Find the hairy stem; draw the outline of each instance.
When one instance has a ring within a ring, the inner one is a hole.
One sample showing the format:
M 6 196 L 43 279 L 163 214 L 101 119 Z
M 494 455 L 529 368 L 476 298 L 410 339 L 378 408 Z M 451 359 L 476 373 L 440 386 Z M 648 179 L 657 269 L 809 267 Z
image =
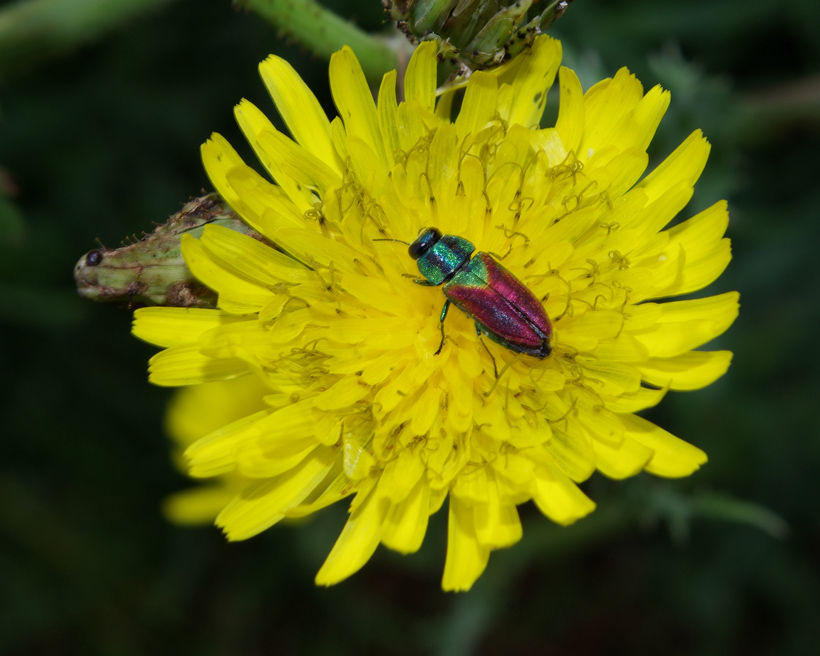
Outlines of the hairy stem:
M 294 38 L 316 55 L 327 59 L 344 45 L 348 45 L 354 50 L 368 80 L 372 84 L 378 83 L 384 73 L 397 67 L 398 63 L 397 53 L 383 41 L 364 31 L 312 0 L 234 0 L 237 6 L 244 7 L 258 14 L 289 36 Z

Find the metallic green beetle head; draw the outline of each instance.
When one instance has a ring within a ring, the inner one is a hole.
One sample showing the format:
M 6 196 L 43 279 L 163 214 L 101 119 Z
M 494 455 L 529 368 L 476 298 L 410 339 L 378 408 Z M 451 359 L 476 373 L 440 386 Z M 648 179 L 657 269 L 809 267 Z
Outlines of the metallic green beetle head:
M 442 238 L 442 233 L 434 227 L 424 229 L 422 233 L 409 245 L 408 251 L 411 258 L 417 260 L 421 257 Z

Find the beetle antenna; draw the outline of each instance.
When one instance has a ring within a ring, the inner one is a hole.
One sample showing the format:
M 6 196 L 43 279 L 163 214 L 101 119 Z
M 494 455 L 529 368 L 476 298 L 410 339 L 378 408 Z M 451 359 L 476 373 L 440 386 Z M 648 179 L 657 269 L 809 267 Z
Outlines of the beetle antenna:
M 390 241 L 402 243 L 409 246 L 409 242 L 404 241 L 402 240 L 386 238 L 381 238 L 377 239 L 373 239 L 370 241 Z

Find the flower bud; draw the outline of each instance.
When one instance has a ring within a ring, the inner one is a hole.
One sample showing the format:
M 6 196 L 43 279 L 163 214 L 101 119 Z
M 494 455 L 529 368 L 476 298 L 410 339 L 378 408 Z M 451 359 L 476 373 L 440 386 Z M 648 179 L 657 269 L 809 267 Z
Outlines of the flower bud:
M 124 304 L 133 307 L 152 305 L 211 308 L 216 306 L 217 294 L 196 281 L 184 262 L 180 247 L 181 237 L 185 232 L 198 237 L 206 224 L 217 224 L 252 236 L 258 237 L 228 206 L 218 194 L 209 194 L 186 203 L 182 210 L 140 240 L 116 249 L 100 248 L 86 253 L 75 266 L 74 275 L 79 295 L 94 301 Z
M 419 40 L 437 40 L 440 54 L 450 64 L 467 66 L 471 71 L 493 67 L 529 46 L 537 35 L 546 29 L 563 14 L 571 0 L 516 0 L 383 0 L 384 7 L 396 24 L 414 43 Z

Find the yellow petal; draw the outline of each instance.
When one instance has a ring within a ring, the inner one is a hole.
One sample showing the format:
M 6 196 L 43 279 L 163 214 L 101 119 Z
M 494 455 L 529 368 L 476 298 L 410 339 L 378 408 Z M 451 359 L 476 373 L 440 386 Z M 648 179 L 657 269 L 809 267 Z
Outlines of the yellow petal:
M 455 90 L 450 90 L 440 95 L 436 104 L 435 116 L 442 121 L 441 122 L 446 124 L 451 122 L 453 101 L 455 97 Z
M 228 142 L 219 134 L 215 133 L 201 147 L 203 163 L 209 178 L 216 189 L 234 210 L 254 228 L 266 236 L 270 236 L 263 218 L 265 210 L 269 208 L 288 220 L 292 220 L 291 214 L 295 211 L 298 218 L 301 214 L 281 189 L 274 186 L 245 164 Z M 286 204 L 283 197 L 288 199 Z
M 437 222 L 441 230 L 448 232 L 455 227 L 450 220 L 454 213 L 454 202 L 456 195 L 458 183 L 458 163 L 459 157 L 458 140 L 455 127 L 451 125 L 443 126 L 437 130 L 431 142 L 428 162 L 431 169 L 437 172 L 430 181 L 431 190 L 436 203 L 436 208 L 440 218 Z
M 397 122 L 397 116 L 398 106 L 396 96 L 396 71 L 392 70 L 384 75 L 378 94 L 378 120 L 386 157 L 387 164 L 390 169 L 395 165 L 394 153 L 400 149 Z
M 333 458 L 329 449 L 319 449 L 309 458 L 301 462 L 299 466 L 279 476 L 252 484 L 222 510 L 215 522 L 224 531 L 229 541 L 242 540 L 257 534 L 281 520 L 284 511 L 300 503 L 316 486 L 324 477 L 332 464 Z
M 241 197 L 242 201 L 238 208 L 234 208 L 250 226 L 266 237 L 271 238 L 276 228 L 284 224 L 299 227 L 305 227 L 304 209 L 300 211 L 283 188 L 273 184 L 263 178 L 250 167 L 242 166 L 230 169 L 225 175 L 224 183 L 235 194 Z
M 282 173 L 294 181 L 298 187 L 302 187 L 301 193 L 310 190 L 318 193 L 318 198 L 325 198 L 329 189 L 337 187 L 341 184 L 341 177 L 322 161 L 278 131 L 264 131 L 256 135 L 257 143 L 271 161 L 276 161 Z M 276 180 L 282 184 L 280 178 Z
M 652 389 L 641 387 L 639 389 L 628 394 L 623 394 L 616 397 L 606 398 L 604 401 L 607 408 L 612 411 L 618 413 L 632 413 L 652 407 L 658 404 L 666 394 L 667 389 Z
M 225 324 L 246 319 L 217 310 L 190 308 L 147 307 L 135 310 L 132 332 L 138 338 L 161 347 L 180 346 L 197 340 L 202 333 Z
M 631 221 L 624 223 L 637 230 L 635 242 L 646 248 L 654 234 L 667 225 L 689 202 L 693 194 L 694 189 L 690 182 L 685 181 L 673 186 L 660 196 L 646 205 L 641 211 L 634 214 Z M 629 254 L 634 260 L 634 253 Z
M 387 161 L 374 102 L 360 65 L 353 52 L 349 47 L 345 46 L 342 50 L 333 54 L 330 63 L 330 85 L 335 104 L 344 123 L 348 136 L 360 137 L 387 166 Z
M 359 570 L 370 558 L 379 544 L 384 520 L 388 507 L 387 502 L 372 492 L 366 500 L 352 513 L 334 546 L 315 578 L 316 585 L 328 586 L 337 583 Z
M 639 363 L 637 367 L 643 379 L 653 385 L 678 390 L 690 390 L 699 389 L 712 383 L 726 372 L 732 359 L 732 353 L 728 351 L 689 351 L 671 358 L 653 358 L 644 363 Z
M 169 348 L 153 356 L 149 362 L 149 381 L 160 386 L 172 386 L 191 385 L 228 379 L 249 373 L 250 369 L 247 363 L 237 358 L 225 359 L 215 359 L 202 354 L 198 345 L 194 344 Z
M 312 208 L 313 202 L 311 191 L 301 187 L 288 173 L 283 170 L 282 164 L 270 150 L 269 146 L 263 145 L 260 139 L 262 134 L 278 133 L 278 131 L 264 114 L 248 100 L 244 100 L 234 108 L 235 118 L 261 163 L 297 208 L 300 213 Z
M 315 398 L 314 403 L 316 408 L 327 411 L 332 410 L 336 410 L 350 406 L 367 396 L 371 391 L 368 385 L 360 384 L 359 380 L 355 377 L 347 377 L 340 380 Z
M 478 467 L 471 471 L 462 473 L 456 480 L 453 487 L 452 492 L 458 499 L 473 506 L 477 504 L 489 502 L 488 489 L 487 469 L 483 467 Z
M 567 160 L 569 154 L 561 137 L 556 128 L 548 128 L 541 130 L 533 130 L 530 138 L 533 146 L 539 154 L 545 155 L 550 166 L 555 167 Z
M 616 447 L 597 440 L 594 444 L 596 459 L 596 466 L 607 477 L 618 480 L 632 476 L 643 470 L 654 454 L 653 450 L 630 438 L 626 438 Z
M 577 482 L 581 482 L 589 478 L 595 470 L 595 460 L 591 445 L 587 439 L 571 436 L 563 431 L 553 428 L 553 439 L 544 444 L 544 449 L 549 452 L 557 466 L 570 478 Z
M 631 335 L 624 331 L 614 339 L 603 339 L 599 341 L 596 347 L 595 352 L 596 357 L 602 360 L 608 361 L 637 363 L 646 360 L 648 356 L 645 348 Z
M 566 150 L 577 153 L 584 130 L 585 120 L 584 98 L 581 84 L 575 72 L 569 68 L 561 67 L 559 75 L 560 91 L 560 98 L 559 113 L 555 127 Z
M 484 547 L 491 549 L 505 548 L 511 546 L 520 540 L 522 536 L 522 529 L 520 521 L 515 505 L 501 499 L 494 477 L 490 476 L 487 487 L 487 503 L 476 504 L 474 515 L 477 542 Z
M 487 566 L 490 549 L 481 546 L 477 540 L 473 507 L 451 495 L 449 512 L 447 554 L 442 582 L 442 586 L 445 591 L 468 591 Z
M 176 392 L 170 402 L 165 421 L 166 430 L 173 440 L 181 446 L 186 447 L 206 435 L 232 422 L 254 413 L 266 407 L 263 397 L 269 390 L 260 378 L 250 375 L 215 383 L 187 387 Z M 223 403 L 226 398 L 232 399 L 232 403 Z
M 432 426 L 437 416 L 441 410 L 441 405 L 442 390 L 437 386 L 428 386 L 422 394 L 417 404 L 416 409 L 412 417 L 410 428 L 414 435 L 424 435 Z
M 495 75 L 481 71 L 477 71 L 471 75 L 464 94 L 464 98 L 456 120 L 456 130 L 460 139 L 464 139 L 469 134 L 475 134 L 489 123 L 495 114 L 496 100 L 498 93 L 498 80 Z
M 583 375 L 593 380 L 594 389 L 598 392 L 615 396 L 636 391 L 640 385 L 640 376 L 635 368 L 630 364 L 611 362 L 602 362 L 580 355 L 575 361 L 583 367 Z
M 237 470 L 243 476 L 257 479 L 274 477 L 284 473 L 296 467 L 315 451 L 320 446 L 312 435 L 306 438 L 281 440 L 267 443 L 264 447 L 256 441 L 245 444 L 237 450 L 236 455 Z
M 217 484 L 188 489 L 171 495 L 164 500 L 162 510 L 165 517 L 173 523 L 185 526 L 192 526 L 212 523 L 219 513 L 234 496 L 234 492 L 231 488 Z
M 278 57 L 272 55 L 259 65 L 260 74 L 280 114 L 295 140 L 307 150 L 341 175 L 343 171 L 343 165 L 337 154 L 332 142 L 329 122 L 316 97 L 289 63 Z
M 315 280 L 315 274 L 302 264 L 250 237 L 224 227 L 215 225 L 208 225 L 203 232 L 201 243 L 211 257 L 226 269 L 238 277 L 244 278 L 259 286 L 271 286 L 283 283 L 305 282 L 309 280 Z
M 430 132 L 419 107 L 414 103 L 402 103 L 398 106 L 397 117 L 397 125 L 401 150 L 406 154 L 412 150 L 417 144 L 428 137 Z
M 707 461 L 707 456 L 703 451 L 642 418 L 635 415 L 621 415 L 628 436 L 654 452 L 653 456 L 645 469 L 649 472 L 659 476 L 674 478 L 690 475 Z
M 259 442 L 263 447 L 269 444 L 283 440 L 307 438 L 315 435 L 317 422 L 315 414 L 311 412 L 314 402 L 313 397 L 300 401 L 296 401 L 267 414 L 265 418 L 258 422 L 257 427 L 259 434 Z
M 409 494 L 398 504 L 393 505 L 386 516 L 381 539 L 382 543 L 389 548 L 404 554 L 413 553 L 419 549 L 425 535 L 429 517 L 430 489 L 425 479 L 420 479 Z
M 389 186 L 389 169 L 375 155 L 368 145 L 356 137 L 348 137 L 346 143 L 349 165 L 353 170 L 358 180 L 365 184 L 372 194 L 379 197 L 384 193 Z M 356 238 L 351 236 L 350 243 Z
M 233 314 L 247 314 L 259 311 L 262 307 L 273 299 L 274 295 L 268 288 L 253 283 L 233 274 L 222 268 L 208 255 L 200 241 L 188 234 L 183 234 L 181 241 L 181 249 L 187 265 L 194 276 L 204 284 L 220 293 L 219 304 L 220 308 Z
M 723 239 L 707 251 L 693 252 L 692 261 L 687 260 L 686 264 L 677 283 L 671 286 L 658 296 L 669 296 L 686 294 L 701 289 L 716 280 L 723 272 L 731 260 L 731 248 L 729 239 Z
M 614 157 L 606 165 L 606 169 L 614 173 L 614 175 L 607 192 L 610 198 L 619 198 L 630 189 L 645 171 L 648 163 L 648 156 L 645 151 L 631 146 Z M 629 224 L 625 221 L 621 225 Z
M 409 102 L 416 101 L 424 109 L 433 113 L 436 95 L 437 47 L 435 41 L 423 41 L 414 51 L 406 70 L 404 82 L 405 101 Z
M 598 340 L 613 338 L 619 334 L 623 327 L 624 318 L 621 312 L 610 310 L 599 310 L 597 311 L 588 311 L 561 320 L 557 327 L 561 331 L 564 342 L 575 345 L 582 341 L 586 344 L 588 340 L 592 342 L 593 349 Z
M 660 122 L 669 106 L 670 100 L 670 92 L 663 90 L 659 85 L 654 87 L 642 98 L 621 127 L 621 131 L 617 143 L 621 149 L 634 147 L 645 151 L 653 137 Z
M 298 518 L 305 517 L 338 501 L 356 492 L 356 488 L 341 471 L 338 457 L 336 462 L 327 474 L 325 478 L 303 502 L 283 512 L 287 517 Z
M 527 128 L 537 127 L 540 121 L 545 107 L 547 92 L 552 85 L 562 57 L 562 49 L 560 41 L 547 37 L 536 39 L 531 48 L 517 56 L 522 60 L 517 70 L 509 110 L 509 124 L 519 124 Z
M 661 305 L 663 311 L 656 325 L 647 331 L 634 333 L 634 337 L 644 346 L 651 357 L 673 357 L 704 344 L 724 332 L 732 323 L 737 316 L 739 309 L 738 301 L 739 295 L 735 291 L 721 295 L 698 299 L 665 303 Z
M 660 197 L 669 189 L 683 182 L 687 182 L 693 185 L 699 177 L 706 163 L 710 150 L 710 146 L 700 130 L 696 130 L 674 151 L 643 180 L 636 187 L 645 192 L 650 201 Z
M 669 230 L 671 239 L 670 244 L 680 245 L 685 255 L 686 264 L 677 282 L 657 295 L 680 295 L 701 289 L 715 280 L 723 271 L 731 259 L 730 241 L 722 238 L 728 224 L 728 214 L 725 201 L 720 201 L 706 210 Z
M 621 68 L 614 77 L 597 83 L 587 91 L 584 97 L 585 129 L 577 154 L 582 161 L 590 158 L 598 150 L 610 145 L 619 143 L 624 123 L 636 108 L 643 96 L 643 86 L 626 68 Z
M 257 424 L 269 415 L 269 411 L 265 410 L 243 417 L 217 429 L 193 443 L 185 450 L 185 456 L 189 463 L 189 475 L 196 477 L 208 477 L 232 471 L 236 465 L 235 452 L 246 441 L 258 439 L 260 432 Z
M 556 468 L 550 468 L 543 466 L 536 469 L 536 477 L 533 492 L 533 500 L 542 513 L 557 523 L 563 525 L 568 525 L 587 515 L 595 509 L 595 503 L 588 498 L 568 477 Z
M 728 210 L 726 201 L 719 201 L 691 218 L 670 229 L 669 233 L 672 240 L 680 244 L 690 256 L 717 244 L 726 231 L 728 224 Z
M 622 423 L 614 413 L 600 404 L 600 399 L 596 397 L 593 401 L 595 404 L 586 407 L 582 406 L 578 408 L 578 420 L 584 427 L 594 442 L 602 442 L 616 449 L 622 444 L 624 431 Z
M 334 147 L 339 155 L 345 161 L 347 157 L 346 142 L 347 136 L 344 124 L 338 116 L 331 121 L 330 131 L 331 129 L 331 137 Z
M 312 233 L 302 230 L 283 228 L 275 232 L 274 237 L 277 244 L 300 261 L 310 264 L 313 269 L 322 267 L 330 279 L 328 271 L 331 266 L 346 273 L 357 273 L 355 263 L 358 253 L 345 244 L 323 236 L 321 233 Z

